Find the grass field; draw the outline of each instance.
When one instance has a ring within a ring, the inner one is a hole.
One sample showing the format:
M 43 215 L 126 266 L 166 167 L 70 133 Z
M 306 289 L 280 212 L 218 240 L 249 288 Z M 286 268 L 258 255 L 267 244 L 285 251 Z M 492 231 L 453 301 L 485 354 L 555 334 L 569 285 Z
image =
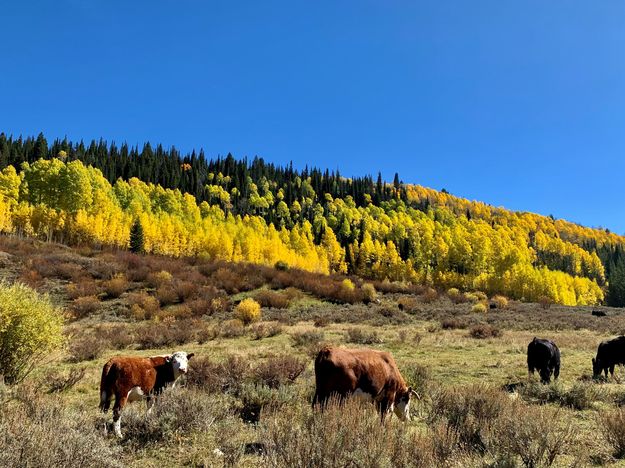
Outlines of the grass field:
M 229 277 L 223 266 L 211 267 L 163 259 L 125 260 L 124 254 L 81 251 L 5 239 L 0 246 L 8 255 L 0 256 L 1 274 L 10 281 L 21 280 L 50 295 L 74 314 L 67 324 L 68 349 L 48 358 L 17 388 L 4 388 L 0 427 L 7 436 L 0 436 L 0 464 L 8 466 L 206 466 L 549 466 L 619 466 L 625 445 L 625 417 L 620 409 L 625 393 L 618 379 L 593 383 L 591 360 L 600 341 L 625 331 L 625 316 L 619 309 L 602 308 L 608 317 L 593 317 L 589 307 L 544 306 L 511 302 L 504 308 L 472 313 L 474 301 L 456 301 L 428 290 L 389 286 L 370 303 L 320 294 L 322 287 L 277 285 L 269 271 L 235 270 Z M 412 405 L 413 420 L 403 425 L 393 417 L 382 426 L 370 408 L 347 407 L 318 414 L 309 407 L 314 391 L 313 356 L 322 343 L 390 350 L 406 378 L 425 397 Z M 98 412 L 100 371 L 106 359 L 117 354 L 147 356 L 180 350 L 195 352 L 185 384 L 163 395 L 154 414 L 146 417 L 144 406 L 135 402 L 122 416 L 123 441 L 102 434 L 106 418 Z M 562 367 L 559 382 L 546 387 L 527 380 L 526 347 L 534 336 L 554 339 L 562 351 Z M 232 305 L 247 296 L 268 301 L 261 321 L 247 326 L 232 321 Z M 179 281 L 202 283 L 188 268 L 204 271 L 206 298 L 199 292 L 186 294 Z M 240 289 L 231 285 L 233 277 L 258 278 Z M 171 271 L 165 287 L 148 273 Z M 44 463 L 39 455 L 44 449 L 57 454 Z M 522 383 L 515 394 L 503 390 L 504 385 Z M 211 313 L 194 313 L 200 300 Z M 123 273 L 124 281 L 116 290 L 112 280 Z M 169 286 L 179 292 L 174 300 L 166 297 Z M 83 311 L 79 298 L 94 296 Z M 85 296 L 76 293 L 76 284 L 89 293 Z M 152 306 L 145 296 L 159 298 Z M 145 268 L 144 276 L 132 273 Z

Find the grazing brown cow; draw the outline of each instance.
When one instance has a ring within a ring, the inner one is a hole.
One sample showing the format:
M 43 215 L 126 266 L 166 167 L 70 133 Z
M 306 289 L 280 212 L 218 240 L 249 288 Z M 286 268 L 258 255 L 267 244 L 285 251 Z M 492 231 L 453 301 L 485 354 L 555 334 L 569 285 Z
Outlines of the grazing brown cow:
M 121 438 L 121 412 L 127 402 L 145 399 L 150 412 L 155 396 L 163 390 L 169 384 L 175 385 L 176 380 L 188 371 L 188 361 L 194 354 L 180 351 L 171 355 L 157 356 L 145 358 L 137 357 L 113 357 L 104 365 L 100 385 L 100 409 L 106 413 L 110 406 L 111 400 L 115 395 L 115 403 L 113 409 L 113 424 L 115 434 Z
M 319 404 L 323 406 L 332 395 L 342 398 L 352 394 L 373 402 L 381 413 L 382 420 L 392 409 L 401 420 L 408 420 L 411 395 L 419 396 L 416 392 L 406 385 L 391 354 L 387 352 L 365 349 L 349 349 L 325 347 L 318 354 L 315 361 L 316 390 L 313 405 Z

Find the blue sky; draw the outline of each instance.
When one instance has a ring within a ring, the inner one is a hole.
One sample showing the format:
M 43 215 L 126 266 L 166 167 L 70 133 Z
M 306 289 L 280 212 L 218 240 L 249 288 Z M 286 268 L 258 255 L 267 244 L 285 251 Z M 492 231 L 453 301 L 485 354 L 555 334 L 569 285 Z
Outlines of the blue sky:
M 3 2 L 0 35 L 0 132 L 77 139 L 101 138 L 132 143 L 159 142 L 186 150 L 203 147 L 207 155 L 261 156 L 272 162 L 338 168 L 345 175 L 381 174 L 390 181 L 397 170 L 402 179 L 512 209 L 532 211 L 625 233 L 625 3 L 619 0 L 589 1 L 406 1 L 394 0 L 324 1 L 178 1 L 59 0 L 51 1 Z

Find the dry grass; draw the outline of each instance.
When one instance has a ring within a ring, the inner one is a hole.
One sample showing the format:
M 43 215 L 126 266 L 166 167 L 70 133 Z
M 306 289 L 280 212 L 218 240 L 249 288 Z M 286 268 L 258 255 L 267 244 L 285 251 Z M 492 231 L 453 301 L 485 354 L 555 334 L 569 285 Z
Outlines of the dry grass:
M 263 307 L 271 307 L 281 309 L 288 308 L 290 304 L 290 300 L 287 294 L 265 289 L 259 291 L 254 295 L 254 299 Z
M 103 288 L 109 298 L 115 298 L 120 297 L 123 293 L 127 291 L 128 287 L 128 281 L 124 275 L 120 274 L 115 276 L 109 280 L 103 282 Z
M 251 330 L 252 336 L 255 340 L 259 340 L 272 337 L 279 335 L 283 331 L 283 327 L 276 323 L 269 323 L 263 322 L 253 326 Z
M 85 279 L 76 283 L 72 283 L 67 286 L 67 294 L 70 299 L 77 299 L 81 297 L 96 296 L 100 293 L 100 289 L 97 284 L 93 279 Z
M 278 388 L 279 386 L 294 382 L 297 377 L 303 372 L 308 362 L 300 358 L 289 355 L 269 355 L 265 361 L 258 364 L 253 371 L 253 379 L 255 383 L 259 383 L 267 386 L 270 388 Z
M 151 445 L 166 443 L 192 432 L 206 431 L 212 428 L 216 423 L 229 415 L 228 408 L 221 397 L 217 395 L 209 395 L 193 389 L 174 389 L 168 388 L 157 399 L 153 409 L 149 414 L 145 414 L 145 409 L 139 405 L 129 405 L 124 413 L 122 429 L 124 433 L 124 445 L 133 450 L 144 450 Z
M 347 329 L 345 336 L 345 341 L 349 343 L 364 344 L 362 345 L 378 344 L 382 342 L 382 340 L 377 331 L 366 331 L 361 328 L 352 327 Z
M 19 400 L 10 405 L 0 405 L 0 467 L 34 467 L 51 468 L 62 467 L 72 468 L 95 467 L 122 467 L 119 461 L 120 449 L 108 443 L 96 429 L 90 417 L 84 412 L 72 411 L 55 398 L 45 398 L 37 393 L 31 388 L 22 387 L 15 393 L 19 395 Z
M 100 357 L 106 348 L 107 344 L 91 333 L 77 336 L 71 341 L 69 348 L 71 362 L 76 362 L 91 361 Z
M 570 424 L 563 422 L 561 413 L 551 408 L 536 406 L 527 406 L 517 402 L 509 405 L 494 424 L 491 433 L 491 440 L 489 444 L 491 451 L 497 455 L 500 460 L 509 459 L 511 455 L 518 457 L 527 468 L 552 466 L 557 458 L 567 453 L 573 435 Z
M 45 380 L 48 387 L 48 393 L 57 393 L 64 392 L 72 388 L 84 378 L 86 373 L 86 368 L 72 368 L 69 373 L 53 374 L 47 375 Z
M 266 454 L 263 461 L 267 466 L 276 467 L 324 466 L 363 466 L 428 467 L 436 465 L 447 460 L 436 459 L 432 442 L 427 436 L 408 432 L 397 424 L 381 425 L 371 405 L 364 405 L 355 400 L 351 400 L 343 404 L 336 402 L 329 404 L 323 412 L 312 413 L 300 410 L 296 413 L 279 412 L 262 423 L 262 440 L 266 448 Z M 293 425 L 294 420 L 299 422 Z
M 620 459 L 625 458 L 625 408 L 618 408 L 602 412 L 597 418 L 597 426 L 599 431 L 613 450 L 613 456 Z
M 478 324 L 471 327 L 469 331 L 469 336 L 473 338 L 478 339 L 497 338 L 502 336 L 502 333 L 500 329 L 491 325 L 487 324 Z
M 82 318 L 95 313 L 99 310 L 100 306 L 100 301 L 97 296 L 85 296 L 76 298 L 71 305 L 71 309 L 72 313 L 75 318 Z
M 198 325 L 192 320 L 183 320 L 179 321 L 173 320 L 167 320 L 160 323 L 153 323 L 143 324 L 136 328 L 135 335 L 135 340 L 140 349 L 151 349 L 169 347 L 181 345 L 192 342 L 197 340 Z

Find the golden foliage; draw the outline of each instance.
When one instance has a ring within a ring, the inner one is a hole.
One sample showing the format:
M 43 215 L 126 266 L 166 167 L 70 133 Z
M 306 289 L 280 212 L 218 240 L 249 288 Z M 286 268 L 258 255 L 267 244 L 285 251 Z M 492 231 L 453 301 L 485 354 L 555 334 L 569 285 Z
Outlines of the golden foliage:
M 302 182 L 302 197 L 287 206 L 283 192 L 271 193 L 269 181 L 263 180 L 259 187 L 248 179 L 250 214 L 242 216 L 231 214 L 231 196 L 240 196 L 236 187 L 227 193 L 221 185 L 225 177 L 218 173 L 207 187 L 209 200 L 198 204 L 193 196 L 135 179 L 119 180 L 112 186 L 98 170 L 76 161 L 65 163 L 60 158 L 24 164 L 20 173 L 10 166 L 0 172 L 0 232 L 13 233 L 75 244 L 101 244 L 128 247 L 130 227 L 137 218 L 144 228 L 145 252 L 173 256 L 198 256 L 210 259 L 271 265 L 286 265 L 291 268 L 323 273 L 347 273 L 373 279 L 425 284 L 440 289 L 477 290 L 529 301 L 545 297 L 553 302 L 568 305 L 588 305 L 600 303 L 604 298 L 605 270 L 594 248 L 606 245 L 625 244 L 625 239 L 602 230 L 591 229 L 531 213 L 516 213 L 418 186 L 405 186 L 407 200 L 396 199 L 377 205 L 357 206 L 349 194 L 343 199 L 330 196 L 318 197 L 307 180 Z M 277 219 L 270 224 L 263 217 L 270 206 L 276 209 Z
M 252 298 L 248 298 L 243 300 L 235 307 L 234 312 L 234 318 L 239 320 L 246 325 L 253 322 L 260 320 L 261 316 L 261 305 Z

